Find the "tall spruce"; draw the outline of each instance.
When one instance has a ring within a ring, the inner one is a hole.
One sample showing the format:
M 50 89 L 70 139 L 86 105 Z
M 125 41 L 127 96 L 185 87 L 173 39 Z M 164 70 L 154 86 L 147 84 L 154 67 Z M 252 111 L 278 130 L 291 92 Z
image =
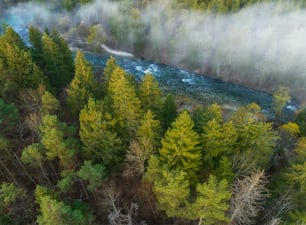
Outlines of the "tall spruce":
M 79 133 L 81 140 L 83 144 L 82 152 L 82 156 L 87 160 L 91 160 L 95 163 L 99 163 L 101 162 L 110 170 L 117 168 L 120 163 L 123 159 L 124 155 L 122 144 L 115 130 L 116 121 L 112 118 L 111 114 L 105 111 L 104 106 L 102 101 L 95 101 L 94 99 L 90 98 L 87 105 L 81 111 L 79 119 L 80 119 L 80 129 Z
M 113 110 L 116 117 L 122 124 L 124 128 L 128 131 L 130 135 L 135 132 L 137 127 L 139 124 L 139 120 L 141 113 L 140 101 L 136 95 L 135 89 L 128 79 L 126 72 L 122 69 L 118 67 L 113 72 L 108 87 L 108 91 L 113 103 Z
M 155 112 L 160 108 L 161 98 L 161 93 L 158 84 L 153 75 L 147 73 L 143 78 L 139 88 L 139 95 L 142 105 L 142 106 L 145 111 L 150 110 L 154 112 Z
M 165 134 L 165 136 L 162 140 L 162 146 L 159 151 L 160 155 L 160 160 L 166 164 L 170 169 L 175 169 L 185 171 L 190 178 L 195 178 L 195 177 L 201 166 L 201 157 L 202 157 L 200 148 L 199 147 L 199 135 L 193 130 L 194 124 L 188 112 L 184 110 L 177 118 L 172 124 Z
M 44 32 L 42 39 L 43 49 L 42 49 L 44 65 L 44 72 L 48 77 L 50 81 L 52 87 L 58 90 L 67 86 L 73 77 L 74 66 L 73 62 L 73 58 L 72 54 L 64 40 L 56 33 L 52 36 Z
M 93 96 L 96 88 L 96 84 L 94 80 L 92 69 L 90 64 L 85 58 L 83 54 L 82 54 L 79 50 L 76 55 L 75 64 L 75 73 L 74 77 L 69 86 L 67 89 L 67 103 L 73 115 L 77 116 L 78 115 L 80 111 L 88 101 L 89 97 L 95 97 Z

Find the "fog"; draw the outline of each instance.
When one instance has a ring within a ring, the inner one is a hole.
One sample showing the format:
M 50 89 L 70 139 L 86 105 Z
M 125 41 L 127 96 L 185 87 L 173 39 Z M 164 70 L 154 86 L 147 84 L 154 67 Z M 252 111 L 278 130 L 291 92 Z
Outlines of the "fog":
M 117 3 L 106 1 L 97 1 L 72 12 L 51 12 L 50 7 L 44 5 L 23 4 L 8 11 L 12 14 L 17 14 L 29 22 L 43 27 L 62 26 L 62 30 L 67 30 L 66 35 L 73 39 L 83 39 L 77 36 L 76 32 L 69 34 L 73 27 L 78 26 L 96 24 L 101 24 L 108 35 L 111 31 L 111 20 L 122 21 L 121 31 L 125 31 L 121 35 L 123 40 L 121 44 L 116 43 L 114 48 L 131 51 L 133 44 L 139 36 L 135 35 L 135 30 L 145 31 L 145 41 L 151 46 L 146 51 L 146 56 L 154 58 L 158 55 L 169 63 L 181 66 L 188 64 L 202 72 L 214 71 L 217 76 L 227 80 L 233 80 L 238 81 L 249 80 L 263 86 L 267 80 L 271 82 L 296 85 L 295 94 L 306 90 L 306 11 L 298 9 L 286 1 L 282 4 L 265 3 L 242 9 L 238 12 L 224 15 L 171 9 L 169 2 L 162 1 L 162 4 L 150 4 L 138 14 L 123 11 Z M 137 25 L 141 24 L 141 29 L 128 25 L 133 22 Z M 105 50 L 111 50 L 104 45 Z

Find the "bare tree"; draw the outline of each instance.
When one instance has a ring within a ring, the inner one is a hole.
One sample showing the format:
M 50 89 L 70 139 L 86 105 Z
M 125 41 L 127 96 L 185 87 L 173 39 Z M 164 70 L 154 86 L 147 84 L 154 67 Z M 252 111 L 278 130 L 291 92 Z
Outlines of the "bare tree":
M 116 190 L 115 186 L 112 182 L 111 184 L 105 187 L 103 193 L 105 200 L 104 205 L 108 208 L 109 212 L 107 217 L 110 225 L 133 225 L 133 216 L 137 215 L 138 209 L 139 207 L 137 203 L 131 203 L 129 207 L 130 208 L 125 209 L 119 206 L 118 201 L 120 197 L 120 192 Z
M 273 203 L 273 206 L 269 208 L 263 217 L 262 216 L 262 221 L 266 221 L 269 220 L 271 221 L 276 218 L 281 218 L 281 216 L 289 211 L 292 207 L 291 202 L 289 196 L 289 192 L 285 192 L 287 193 L 283 193 L 277 201 Z
M 246 176 L 241 179 L 238 179 L 233 186 L 233 193 L 230 210 L 231 216 L 231 224 L 236 225 L 245 225 L 254 224 L 254 220 L 262 208 L 265 200 L 268 196 L 268 191 L 265 186 L 269 182 L 263 171 L 258 171 L 260 172 L 255 172 L 249 176 Z
M 264 225 L 279 225 L 281 223 L 281 219 L 279 218 L 273 218 Z
M 134 140 L 132 141 L 126 154 L 125 165 L 125 169 L 123 173 L 123 176 L 129 177 L 136 176 L 142 176 L 145 170 L 145 163 L 148 159 L 150 156 L 153 148 L 149 140 L 147 141 L 143 138 L 139 140 Z

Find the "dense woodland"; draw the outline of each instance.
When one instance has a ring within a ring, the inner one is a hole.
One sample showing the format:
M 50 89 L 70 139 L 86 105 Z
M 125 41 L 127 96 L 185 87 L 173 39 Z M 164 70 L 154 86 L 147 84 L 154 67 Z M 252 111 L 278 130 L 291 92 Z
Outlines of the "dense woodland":
M 30 48 L 11 27 L 5 26 L 0 38 L 0 224 L 83 225 L 95 224 L 174 225 L 203 224 L 207 225 L 288 224 L 306 224 L 306 109 L 298 112 L 294 121 L 282 122 L 278 119 L 281 115 L 282 109 L 290 98 L 288 88 L 280 86 L 273 96 L 273 103 L 276 119 L 270 122 L 255 103 L 240 107 L 234 112 L 227 112 L 221 105 L 177 104 L 177 96 L 162 92 L 153 75 L 146 74 L 140 82 L 117 65 L 115 58 L 110 57 L 103 69 L 93 68 L 80 50 L 74 55 L 61 35 L 56 30 L 41 30 L 33 26 L 29 28 Z M 203 7 L 217 1 L 178 1 L 176 7 Z M 77 4 L 72 1 L 62 1 L 63 4 Z M 244 6 L 248 1 L 241 1 L 238 8 Z M 225 4 L 232 1 L 218 1 Z

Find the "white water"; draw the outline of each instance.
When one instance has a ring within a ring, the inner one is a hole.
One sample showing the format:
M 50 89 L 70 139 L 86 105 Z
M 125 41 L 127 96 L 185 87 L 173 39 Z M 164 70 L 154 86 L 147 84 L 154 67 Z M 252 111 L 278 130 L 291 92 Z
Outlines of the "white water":
M 101 45 L 101 46 L 104 50 L 110 54 L 118 56 L 127 57 L 133 57 L 134 55 L 130 53 L 122 51 L 116 50 L 110 48 L 104 44 Z

